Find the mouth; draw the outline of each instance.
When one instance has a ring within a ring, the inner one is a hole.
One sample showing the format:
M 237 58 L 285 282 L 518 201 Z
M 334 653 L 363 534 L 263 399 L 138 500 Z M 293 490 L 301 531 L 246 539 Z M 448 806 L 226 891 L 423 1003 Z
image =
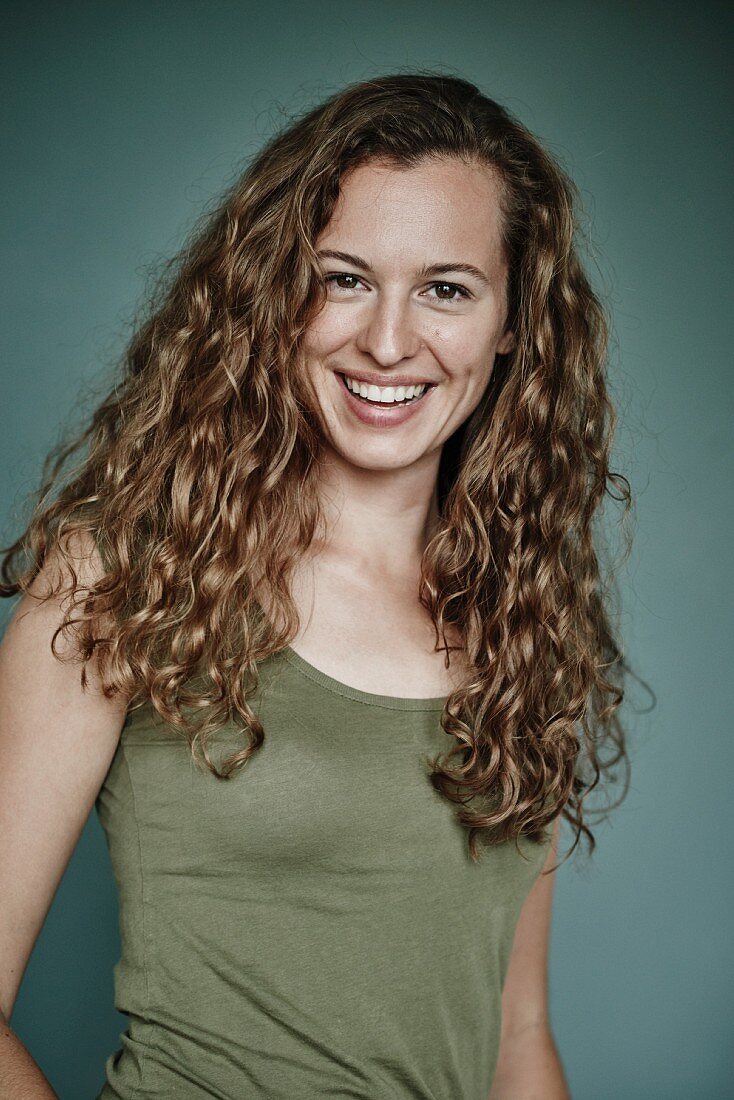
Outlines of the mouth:
M 425 387 L 420 395 L 403 398 L 402 400 L 382 402 L 365 397 L 358 393 L 347 384 L 347 376 L 341 372 L 335 372 L 339 378 L 343 387 L 351 397 L 367 406 L 382 410 L 389 410 L 395 408 L 402 408 L 414 405 L 424 400 L 428 393 L 435 388 L 436 383 L 421 383 Z M 409 389 L 409 386 L 403 386 L 402 389 Z M 384 389 L 389 387 L 380 387 Z M 399 387 L 391 387 L 396 389 Z
M 339 372 L 334 372 L 338 379 L 338 386 L 344 400 L 344 406 L 350 419 L 358 421 L 369 429 L 381 431 L 386 430 L 396 430 L 409 421 L 421 419 L 422 410 L 430 407 L 429 394 L 438 387 L 436 383 L 425 383 L 425 388 L 421 394 L 400 401 L 384 402 L 374 400 L 356 393 L 347 385 L 346 376 Z

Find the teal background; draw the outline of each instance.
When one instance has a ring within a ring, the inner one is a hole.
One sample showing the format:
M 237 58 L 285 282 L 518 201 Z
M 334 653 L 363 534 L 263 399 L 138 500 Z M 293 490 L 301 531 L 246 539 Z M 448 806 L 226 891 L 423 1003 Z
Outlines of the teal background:
M 177 249 L 195 220 L 284 118 L 355 80 L 419 65 L 467 76 L 514 111 L 560 157 L 582 190 L 594 243 L 592 278 L 613 309 L 612 384 L 621 417 L 615 465 L 630 478 L 637 497 L 636 546 L 622 575 L 623 629 L 629 661 L 654 690 L 656 705 L 633 683 L 626 707 L 634 776 L 628 797 L 595 832 L 599 844 L 591 861 L 570 859 L 557 874 L 550 966 L 552 1022 L 574 1100 L 710 1100 L 732 1096 L 732 893 L 730 819 L 732 804 L 731 580 L 732 388 L 731 339 L 731 115 L 725 51 L 731 46 L 731 17 L 722 3 L 458 3 L 256 3 L 3 3 L 3 306 L 0 444 L 0 537 L 6 546 L 21 530 L 23 499 L 37 484 L 42 459 L 88 390 L 100 394 L 144 289 L 147 270 Z M 11 1022 L 63 1099 L 95 1096 L 126 1019 L 113 1008 L 112 970 L 119 948 L 115 890 L 101 828 L 92 813 L 63 879 L 28 966 Z

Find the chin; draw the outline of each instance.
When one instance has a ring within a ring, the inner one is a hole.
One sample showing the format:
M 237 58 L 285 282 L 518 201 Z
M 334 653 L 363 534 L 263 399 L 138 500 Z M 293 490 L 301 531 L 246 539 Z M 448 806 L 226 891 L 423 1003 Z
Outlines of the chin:
M 407 453 L 404 447 L 400 453 L 396 453 L 377 442 L 374 448 L 337 446 L 332 440 L 329 447 L 345 463 L 359 469 L 385 472 L 402 469 L 411 466 L 423 456 L 424 452 L 413 454 Z

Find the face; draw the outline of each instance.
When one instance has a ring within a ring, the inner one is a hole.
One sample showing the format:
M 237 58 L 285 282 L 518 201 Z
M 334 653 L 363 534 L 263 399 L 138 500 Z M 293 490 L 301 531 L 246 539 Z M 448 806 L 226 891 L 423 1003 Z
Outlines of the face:
M 327 302 L 308 327 L 305 337 L 306 364 L 317 396 L 328 447 L 343 461 L 366 470 L 393 470 L 429 460 L 437 465 L 442 445 L 474 411 L 488 383 L 496 354 L 511 351 L 515 338 L 505 329 L 507 269 L 500 242 L 499 183 L 487 166 L 469 166 L 455 158 L 443 158 L 402 170 L 372 161 L 347 174 L 331 220 L 315 242 L 327 288 Z M 411 399 L 409 386 L 426 387 Z M 349 392 L 357 386 L 365 397 Z

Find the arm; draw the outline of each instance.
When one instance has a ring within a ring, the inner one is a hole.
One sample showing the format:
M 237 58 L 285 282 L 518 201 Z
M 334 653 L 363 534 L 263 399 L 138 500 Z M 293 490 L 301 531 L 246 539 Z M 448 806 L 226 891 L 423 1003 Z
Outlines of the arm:
M 31 588 L 32 595 L 24 594 L 8 624 L 0 646 L 0 904 L 0 1100 L 47 1100 L 56 1094 L 9 1024 L 23 973 L 54 896 L 112 760 L 125 717 L 126 703 L 120 699 L 107 700 L 101 693 L 95 668 L 88 664 L 89 689 L 85 692 L 80 685 L 81 663 L 57 661 L 50 648 L 51 635 L 62 619 L 62 596 L 41 603 L 33 596 L 45 593 L 45 582 L 63 562 L 57 556 L 47 562 Z M 95 548 L 85 564 L 76 568 L 81 584 L 103 569 Z M 56 640 L 57 651 L 66 654 L 70 643 L 61 633 Z
M 28 1051 L 13 1031 L 2 1013 L 0 1013 L 0 1099 L 5 1100 L 58 1100 L 57 1095 Z
M 499 1057 L 489 1100 L 570 1100 L 570 1094 L 550 1028 L 547 991 L 548 977 L 548 953 L 555 874 L 541 875 L 536 880 L 523 904 L 516 930 L 502 997 L 502 1022 Z M 555 861 L 561 815 L 556 818 L 549 854 L 543 870 L 552 866 Z

